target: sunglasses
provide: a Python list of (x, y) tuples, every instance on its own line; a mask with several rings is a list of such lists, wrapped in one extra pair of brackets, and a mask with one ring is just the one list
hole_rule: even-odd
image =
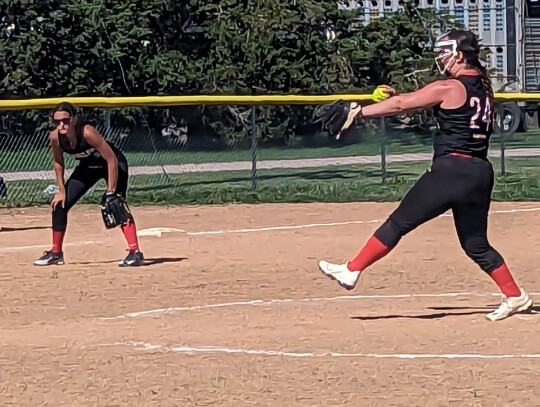
[(69, 125), (72, 119), (71, 117), (69, 118), (57, 119), (53, 119), (53, 124), (57, 127), (61, 124), (65, 125)]

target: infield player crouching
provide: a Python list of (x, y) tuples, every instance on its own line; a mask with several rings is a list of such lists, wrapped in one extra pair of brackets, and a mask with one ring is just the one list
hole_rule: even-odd
[[(52, 117), (55, 128), (50, 134), (50, 141), (54, 159), (53, 166), (59, 189), (52, 201), (52, 217), (53, 241), (51, 250), (45, 252), (33, 265), (40, 266), (65, 264), (62, 247), (67, 224), (68, 212), (86, 192), (102, 178), (107, 182), (107, 188), (101, 200), (101, 211), (104, 223), (108, 229), (120, 226), (127, 240), (129, 253), (125, 259), (119, 262), (119, 266), (140, 266), (144, 259), (139, 247), (136, 228), (133, 216), (125, 200), (128, 182), (128, 166), (126, 158), (114, 144), (106, 141), (94, 127), (79, 119), (75, 107), (64, 101), (55, 107)], [(69, 178), (64, 184), (64, 152), (80, 162)]]

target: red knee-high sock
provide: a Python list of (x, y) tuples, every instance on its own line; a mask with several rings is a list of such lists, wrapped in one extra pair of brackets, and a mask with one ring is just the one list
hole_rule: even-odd
[(501, 291), (507, 298), (512, 297), (517, 297), (521, 296), (521, 291), (517, 285), (510, 271), (504, 262), (501, 266), (489, 273), (490, 276), (496, 284), (497, 284)]
[(65, 231), (61, 231), (53, 230), (53, 242), (51, 252), (56, 253), (61, 253), (62, 251), (62, 247), (65, 234)]
[(347, 266), (349, 270), (354, 271), (362, 271), (380, 259), (388, 254), (392, 249), (382, 243), (374, 236), (372, 236), (354, 259), (348, 262)]
[(121, 227), (129, 247), (129, 250), (139, 250), (139, 246), (136, 227), (134, 221), (131, 221)]

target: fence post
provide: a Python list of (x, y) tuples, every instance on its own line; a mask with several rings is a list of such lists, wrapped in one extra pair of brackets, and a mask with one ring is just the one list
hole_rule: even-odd
[(107, 108), (105, 112), (105, 127), (107, 131), (109, 131), (111, 127), (111, 109), (109, 108)]
[(501, 140), (500, 144), (501, 150), (501, 175), (505, 175), (506, 170), (505, 161), (505, 132), (503, 131), (501, 135)]
[(252, 184), (252, 189), (257, 189), (257, 150), (256, 127), (256, 107), (257, 106), (253, 105), (251, 111), (251, 148), (252, 168), (251, 172)]
[(387, 156), (386, 129), (386, 122), (385, 117), (382, 117), (381, 120), (381, 151), (380, 149), (381, 157), (381, 174), (383, 181), (385, 180), (387, 173), (386, 171), (387, 167), (386, 154)]

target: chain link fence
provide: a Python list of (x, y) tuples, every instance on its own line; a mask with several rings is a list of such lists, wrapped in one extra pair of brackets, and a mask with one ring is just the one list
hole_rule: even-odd
[[(153, 204), (297, 201), (322, 200), (337, 201), (398, 199), (418, 176), (429, 167), (432, 156), (430, 132), (419, 130), (403, 123), (379, 120), (353, 128), (344, 140), (337, 141), (315, 131), (277, 139), (260, 137), (260, 127), (268, 124), (258, 119), (253, 108), (244, 125), (243, 137), (234, 138), (218, 137), (202, 126), (191, 126), (185, 116), (172, 116), (169, 109), (156, 109), (161, 119), (155, 127), (141, 121), (127, 125), (111, 122), (109, 114), (96, 127), (106, 139), (116, 144), (127, 156), (130, 167), (130, 201), (137, 203)], [(0, 206), (47, 205), (58, 190), (52, 168), (52, 156), (48, 140), (49, 127), (26, 133), (16, 126), (14, 130), (0, 132)], [(534, 167), (536, 154), (540, 154), (540, 134), (536, 132), (493, 136), (490, 154), (500, 176), (520, 174), (521, 169)], [(105, 188), (105, 182), (100, 182), (82, 200), (86, 202), (97, 202)], [(66, 156), (66, 178), (75, 165), (75, 161)]]

